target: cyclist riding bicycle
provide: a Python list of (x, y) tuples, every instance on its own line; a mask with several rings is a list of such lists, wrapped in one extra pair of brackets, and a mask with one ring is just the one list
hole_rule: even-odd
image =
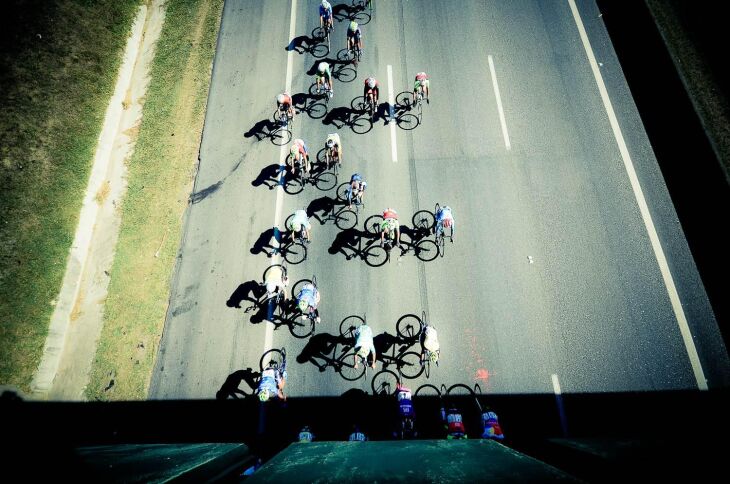
[(347, 48), (349, 52), (356, 44), (362, 53), (363, 46), (362, 41), (362, 33), (356, 21), (351, 21), (348, 28), (347, 33)]
[(319, 7), (320, 27), (324, 27), (325, 23), (330, 27), (333, 28), (333, 15), (332, 8), (330, 4), (327, 0), (322, 0), (322, 1)]
[(496, 414), (496, 413), (488, 409), (481, 416), (483, 428), (482, 439), (504, 440), (504, 436)]
[(332, 133), (327, 135), (327, 138), (325, 144), (326, 148), (325, 153), (326, 163), (329, 168), (330, 161), (334, 159), (334, 155), (336, 155), (338, 163), (341, 167), (343, 150), (341, 141), (338, 133)]
[(424, 72), (419, 72), (415, 77), (414, 85), (413, 90), (413, 102), (415, 105), (416, 99), (416, 95), (419, 90), (423, 93), (427, 103), (429, 103), (429, 79), (428, 75)]
[(295, 139), (290, 149), (290, 153), (286, 163), (290, 166), (290, 171), (293, 175), (294, 173), (296, 162), (304, 161), (305, 173), (309, 174), (310, 170), (310, 163), (308, 150), (303, 140), (299, 139)]
[(286, 112), (291, 120), (294, 118), (295, 110), (294, 112), (293, 105), (291, 95), (286, 91), (276, 96), (277, 108), (279, 112)]
[(356, 329), (354, 335), (356, 340), (354, 348), (355, 352), (353, 356), (355, 369), (359, 368), (359, 358), (363, 359), (367, 365), (370, 354), (372, 354), (372, 359), (371, 368), (375, 369), (376, 357), (376, 351), (374, 345), (373, 333), (371, 328), (365, 324), (363, 324)]
[(451, 228), (451, 238), (452, 242), (455, 232), (455, 221), (453, 216), (452, 209), (448, 206), (444, 206), (439, 208), (438, 212), (435, 215), (436, 223), (434, 229), (434, 233), (441, 232), (443, 236), (445, 228)]
[(404, 436), (415, 437), (416, 433), (414, 427), (415, 413), (412, 402), (412, 394), (410, 389), (398, 383), (396, 390), (396, 394), (399, 405), (399, 415), (401, 419), (401, 423)]
[(314, 438), (314, 434), (311, 432), (310, 427), (305, 425), (299, 433), (298, 436), (298, 442), (303, 443), (307, 443), (312, 442)]
[(447, 439), (467, 439), (468, 437), (465, 430), (461, 413), (455, 408), (450, 408), (447, 413), (446, 417), (447, 429)]
[(354, 426), (353, 427), (353, 431), (350, 435), (348, 439), (348, 441), (353, 442), (363, 442), (367, 441), (367, 437), (364, 433), (360, 431), (359, 427), (356, 425)]
[(373, 77), (368, 77), (364, 82), (364, 88), (363, 95), (366, 101), (371, 101), (377, 108), (379, 97), (379, 82)]
[(287, 379), (286, 364), (285, 358), (281, 365), (277, 368), (270, 366), (263, 370), (256, 392), (260, 401), (265, 402), (272, 398), (278, 398), (282, 400), (287, 400), (283, 390)]
[(436, 329), (430, 325), (426, 325), (421, 336), (421, 344), (422, 348), (421, 357), (421, 364), (423, 365), (427, 359), (432, 363), (438, 364), (440, 353), (440, 345), (439, 343)]
[(380, 245), (384, 245), (384, 238), (386, 235), (392, 240), (396, 235), (396, 245), (400, 248), (400, 232), (397, 212), (391, 208), (386, 208), (383, 212), (382, 217), (384, 219), (380, 226)]
[(311, 283), (305, 283), (296, 298), (296, 303), (297, 307), (301, 312), (303, 316), (308, 317), (309, 315), (313, 315), (316, 323), (320, 323), (320, 319), (317, 307), (320, 301), (321, 296), (319, 290)]
[(305, 210), (301, 209), (294, 212), (294, 215), (289, 222), (287, 228), (290, 232), (290, 237), (292, 242), (294, 241), (297, 234), (302, 233), (307, 242), (311, 242), (311, 224)]
[(356, 204), (360, 204), (364, 203), (364, 196), (367, 185), (367, 183), (358, 172), (351, 176), (350, 183), (347, 190), (348, 209), (352, 207), (353, 199)]
[(318, 68), (316, 76), (317, 94), (320, 94), (321, 87), (326, 91), (328, 88), (331, 93), (335, 92), (333, 90), (332, 76), (329, 64), (323, 61), (318, 64)]
[(283, 294), (283, 299), (285, 302), (288, 296), (286, 288), (289, 283), (289, 279), (283, 270), (281, 266), (273, 266), (267, 270), (264, 285), (266, 288), (266, 292), (262, 301), (260, 302), (264, 302), (270, 298), (277, 296), (279, 294)]

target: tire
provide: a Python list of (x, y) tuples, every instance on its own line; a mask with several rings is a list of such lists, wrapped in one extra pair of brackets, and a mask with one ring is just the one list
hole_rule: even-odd
[(336, 216), (336, 226), (342, 230), (348, 230), (354, 228), (357, 224), (357, 216), (355, 212), (348, 209), (346, 209), (339, 212)]
[(435, 385), (429, 384), (422, 384), (414, 393), (414, 398), (417, 396), (427, 397), (431, 397), (436, 396), (441, 397), (440, 391)]
[(398, 382), (400, 381), (398, 375), (389, 370), (382, 370), (373, 376), (371, 384), (371, 388), (374, 396), (377, 395), (395, 395)]
[(305, 284), (311, 283), (313, 282), (309, 279), (301, 279), (294, 284), (292, 288), (292, 298), (296, 298), (297, 295), (301, 290)]
[(398, 369), (400, 374), (405, 378), (410, 379), (414, 379), (420, 376), (423, 372), (425, 368), (420, 363), (421, 358), (419, 354), (413, 351), (402, 353), (398, 359)]
[(357, 315), (351, 315), (342, 320), (339, 326), (339, 334), (344, 337), (347, 337), (351, 332), (353, 328), (356, 328), (365, 322), (364, 318)]
[(306, 260), (307, 256), (307, 247), (299, 242), (294, 242), (286, 247), (286, 249), (282, 250), (284, 260), (286, 260), (289, 264), (296, 265)]
[(291, 179), (287, 180), (287, 181), (284, 187), (285, 192), (291, 195), (295, 195), (301, 193), (304, 189), (304, 185), (299, 177)]
[(283, 275), (285, 276), (287, 275), (286, 266), (282, 264), (274, 264), (272, 265), (271, 265), (264, 271), (263, 276), (263, 280), (266, 281), (267, 274), (275, 267), (277, 267), (281, 269)]
[(372, 235), (379, 235), (380, 231), (380, 225), (384, 220), (381, 215), (372, 215), (366, 219), (365, 224), (365, 228), (366, 232)]
[(435, 226), (435, 218), (433, 213), (427, 210), (420, 210), (413, 215), (412, 220), (413, 227), (418, 230), (433, 230)]
[(420, 260), (425, 262), (429, 262), (433, 260), (439, 256), (439, 251), (438, 247), (434, 241), (430, 240), (422, 240), (416, 244), (415, 249), (416, 257)]
[(338, 200), (343, 201), (347, 201), (347, 196), (348, 188), (350, 184), (349, 182), (344, 182), (337, 187), (336, 195)]
[(271, 141), (274, 145), (278, 146), (282, 146), (287, 144), (291, 141), (292, 137), (292, 133), (289, 129), (280, 127), (271, 133), (270, 138), (271, 136)]
[(284, 359), (284, 355), (280, 349), (271, 349), (264, 353), (261, 358), (259, 364), (260, 371), (262, 372), (271, 365), (272, 362), (274, 362), (280, 367)]
[(446, 393), (449, 396), (475, 396), (474, 392), (472, 388), (466, 385), (461, 383), (457, 383), (449, 387)]
[(353, 359), (354, 354), (354, 349), (351, 349), (346, 355), (340, 358), (340, 363), (339, 372), (341, 377), (347, 381), (355, 381), (363, 377), (366, 371), (366, 364), (361, 364), (359, 368), (355, 370), (354, 366), (350, 363)]
[(315, 326), (314, 321), (309, 318), (309, 317), (298, 315), (288, 321), (290, 332), (294, 337), (301, 339), (306, 338), (312, 335), (315, 331)]
[(328, 191), (336, 187), (337, 183), (337, 178), (335, 174), (329, 172), (325, 172), (318, 175), (315, 181), (315, 185), (319, 190), (324, 191)]
[(388, 260), (388, 254), (385, 248), (380, 246), (379, 244), (374, 244), (369, 247), (365, 252), (365, 260), (368, 265), (372, 267), (380, 267), (384, 265)]
[(422, 329), (421, 320), (419, 317), (414, 314), (407, 314), (398, 319), (396, 326), (397, 335), (410, 340), (416, 340), (420, 337)]

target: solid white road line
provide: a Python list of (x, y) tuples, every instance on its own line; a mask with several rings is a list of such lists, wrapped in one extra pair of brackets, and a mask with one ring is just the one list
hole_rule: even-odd
[[(394, 163), (398, 161), (397, 158), (396, 127), (396, 123), (395, 119), (390, 119), (389, 122), (390, 126), (391, 140), (391, 150), (392, 160)], [(392, 66), (387, 64), (388, 95), (388, 98), (391, 108), (395, 106), (395, 98), (394, 94), (393, 85)]]
[(497, 79), (492, 56), (488, 54), (488, 61), (494, 89), (498, 110), (500, 121), (504, 139), (505, 145), (507, 150), (511, 150), (511, 146), (503, 109)]
[[(280, 236), (277, 232), (281, 220), (281, 216), (283, 200), (283, 180), (285, 176), (285, 163), (288, 147), (283, 144), (280, 149), (280, 167), (278, 184), (276, 191), (276, 199), (274, 225), (274, 233), (275, 237)], [(285, 82), (285, 91), (291, 93), (292, 88), (293, 64), (293, 56), (294, 50), (289, 50), (287, 56), (287, 68)], [(264, 353), (272, 348), (274, 324), (267, 320), (266, 325), (264, 348)], [(293, 39), (295, 34), (296, 14), (297, 0), (292, 0), (291, 6), (289, 40)], [(271, 257), (271, 264), (272, 266), (280, 263), (278, 252)], [(281, 248), (277, 239), (271, 244), (277, 249)]]
[(691, 333), (661, 244), (657, 234), (631, 158), (619, 125), (586, 32), (574, 0), (569, 0), (569, 4), (588, 58), (592, 70), (615, 137), (633, 190), (645, 225), (670, 299), (694, 374), (698, 388), (703, 391), (708, 389), (707, 383)]
[(552, 374), (551, 378), (553, 386), (556, 399), (556, 403), (558, 410), (563, 434), (564, 438), (568, 436), (567, 423), (567, 419), (564, 410), (562, 399), (562, 394), (557, 374)]

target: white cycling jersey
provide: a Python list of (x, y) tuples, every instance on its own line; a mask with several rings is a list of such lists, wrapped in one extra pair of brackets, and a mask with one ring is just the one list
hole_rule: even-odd
[(425, 329), (424, 336), (423, 345), (426, 350), (430, 352), (435, 352), (439, 351), (440, 347), (438, 340), (437, 333), (436, 329), (428, 325)]
[(374, 345), (372, 329), (368, 326), (363, 324), (360, 327), (356, 329), (355, 333), (356, 341), (355, 348), (364, 348), (368, 350), (368, 352), (375, 352)]
[(299, 209), (294, 214), (294, 216), (290, 222), (292, 226), (299, 224), (303, 226), (307, 229), (311, 229), (311, 224), (309, 223), (309, 219), (305, 210)]

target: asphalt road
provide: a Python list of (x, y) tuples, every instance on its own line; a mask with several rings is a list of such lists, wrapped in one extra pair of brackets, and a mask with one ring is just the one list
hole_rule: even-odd
[[(291, 1), (228, 1), (225, 5), (194, 192), (186, 220), (165, 329), (150, 390), (151, 399), (212, 398), (234, 371), (257, 367), (265, 348), (285, 346), (289, 357), (289, 396), (338, 395), (352, 388), (370, 391), (373, 372), (354, 382), (345, 381), (331, 365), (321, 370), (307, 358), (338, 338), (340, 321), (351, 315), (366, 316), (380, 342), (391, 343), (399, 317), (425, 313), (440, 333), (441, 364), (409, 384), (478, 383), (484, 392), (505, 394), (554, 393), (556, 377), (563, 393), (697, 389), (698, 381), (629, 175), (568, 1), (454, 2), (376, 0), (373, 15), (358, 14), (364, 36), (364, 56), (358, 67), (336, 63), (335, 94), (325, 113), (308, 94), (318, 58), (302, 49), (318, 24), (317, 1), (297, 1), (294, 37), (290, 37)], [(730, 383), (730, 364), (709, 303), (631, 95), (594, 2), (576, 2), (664, 254), (709, 388)], [(267, 136), (276, 95), (286, 87), (288, 54), (292, 56), (290, 86), (300, 107), (309, 106), (295, 120), (293, 137), (304, 138), (314, 156), (322, 147), (327, 133), (340, 132), (346, 153), (337, 186), (357, 170), (368, 182), (366, 203), (355, 230), (341, 231), (323, 211), (336, 195), (324, 182), (293, 195), (291, 182), (277, 186), (276, 170), (285, 152)], [(316, 275), (322, 296), (321, 321), (312, 337), (296, 339), (285, 325), (274, 330), (254, 312), (245, 312), (247, 296), (270, 263), (272, 228), (300, 207), (314, 213), (312, 240), (306, 261), (286, 264), (293, 282)], [(424, 262), (411, 252), (373, 268), (357, 254), (369, 241), (362, 234), (365, 219), (389, 206), (397, 209), (405, 226), (418, 210), (432, 210), (436, 202), (453, 207), (457, 228), (455, 244), (447, 244), (445, 256)], [(428, 72), (433, 96), (416, 127), (409, 111), (390, 123), (386, 103), (372, 125), (350, 107), (369, 74), (381, 81), (381, 103), (411, 88), (416, 72)], [(334, 2), (336, 27), (327, 59), (334, 60), (345, 44), (347, 5)], [(500, 118), (493, 73), (498, 84), (507, 137)]]

